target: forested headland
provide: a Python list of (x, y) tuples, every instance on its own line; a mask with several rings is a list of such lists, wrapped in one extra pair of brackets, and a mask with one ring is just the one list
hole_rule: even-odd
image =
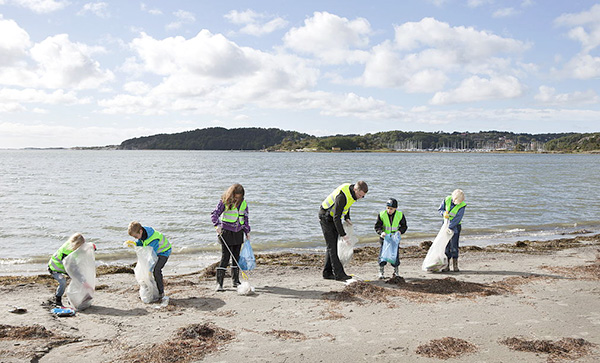
[(288, 131), (275, 128), (238, 128), (230, 129), (216, 127), (171, 134), (160, 134), (124, 140), (117, 148), (129, 150), (147, 149), (166, 150), (254, 150), (277, 151), (425, 151), (502, 151), (557, 152), (587, 152), (600, 151), (600, 133), (561, 133), (533, 134), (496, 131), (466, 132), (426, 132), (388, 131), (361, 135), (353, 134), (325, 136), (319, 137), (294, 131)]

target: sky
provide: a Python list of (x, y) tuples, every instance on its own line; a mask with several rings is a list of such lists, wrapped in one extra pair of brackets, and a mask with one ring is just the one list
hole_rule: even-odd
[(0, 148), (99, 146), (119, 144), (126, 139), (162, 133), (173, 133), (209, 127), (263, 127), (297, 131), (317, 136), (373, 133), (382, 131), (473, 132), (494, 130), (521, 133), (600, 132), (600, 1), (560, 0), (450, 0), (228, 1), (183, 0), (153, 1), (0, 0)]

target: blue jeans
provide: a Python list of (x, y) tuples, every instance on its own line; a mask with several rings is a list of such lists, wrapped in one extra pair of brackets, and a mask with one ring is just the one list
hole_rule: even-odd
[(65, 291), (66, 287), (66, 278), (65, 274), (51, 270), (49, 270), (53, 278), (57, 280), (59, 284), (55, 295), (58, 297), (62, 297)]
[(454, 258), (458, 258), (459, 256), (459, 238), (461, 230), (461, 226), (459, 223), (455, 228), (454, 232), (455, 232), (453, 236), (449, 242), (446, 247), (445, 253), (448, 258), (449, 259)]

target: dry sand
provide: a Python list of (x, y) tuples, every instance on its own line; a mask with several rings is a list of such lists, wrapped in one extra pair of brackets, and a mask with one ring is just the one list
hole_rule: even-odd
[[(362, 280), (349, 285), (321, 278), (322, 255), (264, 255), (258, 258), (258, 267), (248, 275), (256, 293), (251, 296), (239, 296), (227, 278), (224, 292), (214, 292), (214, 267), (188, 275), (170, 276), (166, 265), (166, 293), (171, 297), (168, 307), (141, 303), (133, 274), (126, 272), (99, 274), (93, 306), (73, 317), (54, 317), (48, 303), (57, 285), (48, 274), (35, 277), (0, 277), (3, 314), (0, 325), (0, 362), (351, 362), (362, 361), (437, 362), (444, 360), (466, 362), (560, 362), (565, 361), (600, 362), (600, 235), (540, 243), (525, 241), (512, 246), (462, 248), (459, 273), (431, 274), (420, 270), (425, 248), (403, 249), (400, 271), (403, 278), (375, 281), (377, 248), (362, 248), (345, 270)], [(10, 313), (15, 306), (26, 309)]]

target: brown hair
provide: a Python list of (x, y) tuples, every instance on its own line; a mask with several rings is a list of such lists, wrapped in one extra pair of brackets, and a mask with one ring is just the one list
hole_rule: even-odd
[(129, 224), (128, 229), (128, 234), (131, 236), (133, 236), (133, 234), (138, 232), (142, 230), (143, 229), (142, 225), (138, 222), (137, 221), (133, 221)]
[(243, 200), (245, 193), (245, 191), (242, 185), (238, 183), (235, 183), (228, 188), (223, 194), (221, 198), (226, 207), (231, 209), (234, 206), (239, 207), (241, 203), (241, 199), (236, 205), (235, 194), (241, 194)]
[(368, 186), (366, 182), (362, 181), (358, 181), (356, 184), (356, 186), (357, 188), (365, 193), (369, 192), (368, 191)]

